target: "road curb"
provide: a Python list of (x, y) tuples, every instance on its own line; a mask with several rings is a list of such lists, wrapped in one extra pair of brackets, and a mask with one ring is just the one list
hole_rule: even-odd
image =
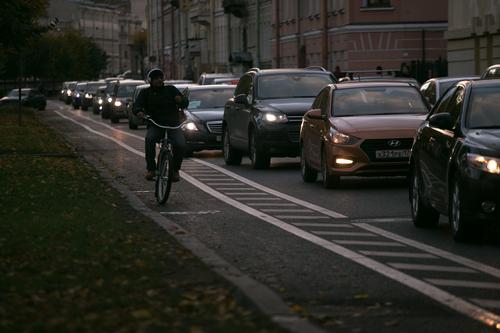
[(92, 155), (81, 153), (82, 157), (96, 168), (102, 178), (123, 195), (135, 210), (150, 218), (172, 236), (184, 247), (190, 251), (212, 270), (234, 285), (259, 308), (261, 312), (270, 317), (272, 321), (291, 332), (298, 333), (325, 333), (325, 331), (294, 313), (278, 294), (266, 286), (246, 275), (215, 253), (194, 236), (171, 220), (157, 212), (147, 207), (139, 198), (136, 194), (131, 191), (122, 183), (116, 180), (102, 163)]

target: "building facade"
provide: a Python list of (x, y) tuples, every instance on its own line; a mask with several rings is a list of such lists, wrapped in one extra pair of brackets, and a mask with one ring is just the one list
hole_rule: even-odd
[(449, 27), (446, 37), (448, 40), (448, 53), (449, 71), (450, 75), (476, 75), (480, 74), (490, 65), (500, 63), (500, 0), (479, 1), (469, 0), (455, 0), (449, 2)]
[[(273, 66), (278, 67), (301, 67), (317, 65), (333, 70), (338, 66), (343, 72), (370, 71), (377, 72), (377, 68), (392, 72), (400, 71), (402, 65), (415, 66), (438, 61), (446, 59), (446, 42), (444, 35), (447, 29), (447, 9), (448, 1), (423, 0), (419, 1), (391, 0), (273, 0)], [(423, 76), (428, 76), (436, 73), (419, 73)]]
[(145, 6), (144, 0), (136, 1), (132, 7), (129, 1), (124, 1), (111, 5), (93, 1), (73, 0), (50, 0), (47, 12), (47, 20), (50, 21), (57, 17), (59, 30), (72, 29), (79, 31), (84, 36), (89, 37), (108, 55), (108, 62), (106, 72), (101, 75), (106, 76), (116, 75), (126, 71), (139, 72), (141, 67), (137, 60), (137, 51), (133, 44), (132, 38), (136, 32), (145, 29), (145, 24), (144, 20), (145, 9), (140, 7), (141, 3)]

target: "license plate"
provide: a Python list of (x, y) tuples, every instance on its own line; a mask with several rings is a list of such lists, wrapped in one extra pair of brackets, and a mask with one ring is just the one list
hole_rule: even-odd
[(221, 135), (217, 135), (216, 137), (216, 141), (219, 142), (221, 142), (222, 138), (222, 136)]
[(410, 156), (410, 150), (376, 150), (375, 153), (377, 159), (387, 159), (406, 158)]

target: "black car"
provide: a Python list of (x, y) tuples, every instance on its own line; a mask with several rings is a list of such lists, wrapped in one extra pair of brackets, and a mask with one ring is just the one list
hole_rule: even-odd
[(104, 84), (104, 81), (92, 81), (88, 82), (83, 93), (83, 98), (81, 98), (81, 109), (83, 110), (87, 110), (88, 108), (93, 106), (93, 99), (96, 95), (99, 88), (101, 86)]
[[(40, 110), (45, 110), (47, 102), (46, 103), (46, 98), (39, 90), (31, 88), (21, 88), (21, 102), (23, 106), (30, 107)], [(0, 99), (0, 107), (7, 106), (13, 106), (18, 104), (19, 98), (19, 89), (13, 89), (4, 97)]]
[(118, 123), (120, 119), (124, 118), (128, 118), (127, 107), (132, 101), (136, 87), (144, 84), (144, 81), (140, 80), (129, 80), (127, 79), (118, 81), (114, 86), (114, 90), (112, 96), (111, 94), (112, 101), (109, 106), (109, 118), (112, 123)]
[(454, 239), (459, 242), (474, 239), (482, 233), (482, 227), (485, 221), (500, 223), (500, 107), (499, 99), (500, 80), (480, 80), (476, 81), (461, 81), (447, 91), (438, 102), (417, 132), (412, 151), (410, 162), (411, 171), (410, 192), (410, 200), (414, 224), (419, 227), (434, 226), (438, 224), (440, 214), (448, 215)]
[(335, 83), (336, 79), (332, 73), (324, 70), (312, 69), (274, 69), (262, 70), (255, 68), (245, 73), (240, 79), (234, 93), (234, 98), (229, 99), (225, 106), (223, 121), (223, 145), (224, 157), (226, 164), (240, 164), (244, 152), (249, 154), (254, 169), (269, 168), (271, 156), (289, 156), (294, 157), (299, 155), (299, 145), (300, 127), (303, 115), (308, 110), (319, 91), (328, 84)]
[(82, 104), (82, 101), (84, 98), (87, 82), (78, 82), (76, 86), (74, 91), (72, 93), (72, 105), (74, 109), (79, 109)]
[(222, 121), (225, 104), (229, 98), (233, 97), (233, 93), (236, 86), (232, 85), (194, 85), (188, 87), (189, 91), (189, 105), (185, 111), (187, 117), (187, 121), (183, 128), (184, 133), (188, 147), (188, 155), (195, 151), (206, 150), (214, 150), (222, 148)]
[(420, 89), (422, 94), (427, 100), (433, 106), (437, 101), (446, 91), (449, 88), (454, 84), (460, 81), (465, 80), (474, 80), (480, 78), (477, 76), (465, 76), (461, 77), (446, 77), (432, 78), (423, 83)]
[(480, 78), (483, 79), (500, 79), (500, 64), (494, 64), (496, 65), (489, 66), (482, 74)]

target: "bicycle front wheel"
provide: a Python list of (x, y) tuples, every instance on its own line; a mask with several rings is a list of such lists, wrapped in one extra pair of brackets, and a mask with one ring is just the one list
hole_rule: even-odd
[(156, 199), (158, 203), (163, 204), (167, 201), (171, 189), (173, 170), (173, 156), (171, 150), (167, 150), (165, 151), (161, 151), (158, 160), (158, 170), (155, 185), (155, 193)]

